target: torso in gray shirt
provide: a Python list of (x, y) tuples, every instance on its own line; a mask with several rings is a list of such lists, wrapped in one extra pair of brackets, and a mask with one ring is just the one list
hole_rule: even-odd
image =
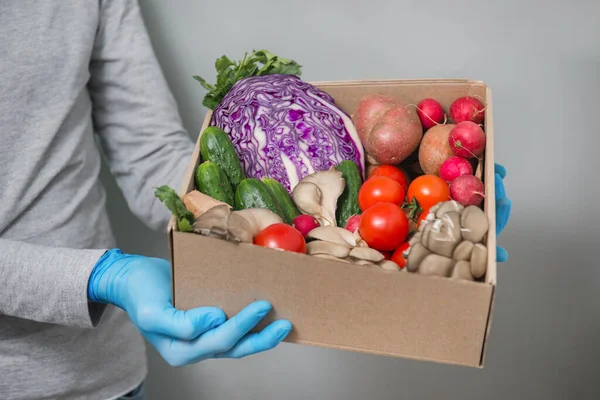
[(99, 179), (102, 149), (132, 210), (151, 228), (165, 228), (169, 215), (153, 197), (152, 188), (163, 184), (178, 185), (192, 150), (192, 143), (181, 127), (175, 104), (161, 74), (147, 39), (136, 0), (12, 0), (0, 2), (0, 270), (4, 295), (0, 292), (0, 399), (108, 399), (121, 395), (139, 384), (146, 374), (144, 342), (123, 311), (112, 307), (98, 313), (98, 322), (87, 308), (86, 279), (99, 253), (115, 245), (105, 207), (105, 193)]

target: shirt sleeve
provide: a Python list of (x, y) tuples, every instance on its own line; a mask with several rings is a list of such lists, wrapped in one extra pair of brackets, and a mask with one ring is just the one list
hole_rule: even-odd
[(97, 325), (107, 305), (88, 301), (88, 282), (93, 268), (106, 250), (83, 250), (49, 247), (4, 239), (0, 239), (0, 314), (46, 323), (85, 328), (92, 328)]
[(195, 145), (188, 133), (184, 130), (175, 100), (168, 86), (154, 52), (136, 0), (100, 0), (99, 25), (90, 64), (90, 75), (89, 89), (93, 105), (93, 118), (101, 149), (108, 165), (133, 214), (149, 227), (156, 230), (166, 229), (171, 213), (154, 195), (154, 187), (168, 185), (179, 191)]

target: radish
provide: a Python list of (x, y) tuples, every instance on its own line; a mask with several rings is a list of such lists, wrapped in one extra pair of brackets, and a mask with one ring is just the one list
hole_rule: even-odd
[(473, 175), (463, 175), (454, 179), (449, 186), (451, 198), (466, 207), (472, 205), (477, 206), (481, 204), (485, 196), (485, 188), (483, 182), (477, 177)]
[(464, 175), (473, 175), (473, 168), (471, 164), (467, 159), (460, 157), (456, 156), (452, 156), (444, 161), (440, 168), (439, 176), (447, 182), (451, 182), (458, 177)]
[(358, 214), (352, 216), (347, 220), (345, 228), (347, 230), (354, 233), (358, 228), (360, 223), (361, 216), (362, 215)]
[(435, 99), (427, 98), (422, 100), (418, 103), (417, 108), (417, 113), (422, 125), (425, 130), (429, 129), (434, 126), (442, 123), (446, 116), (442, 107)]
[(292, 226), (300, 232), (303, 236), (306, 239), (309, 232), (316, 228), (320, 227), (320, 223), (314, 216), (308, 215), (303, 214), (296, 217), (293, 221)]
[(455, 100), (451, 105), (449, 110), (452, 121), (457, 124), (464, 121), (470, 121), (479, 124), (483, 122), (484, 116), (484, 107), (480, 101), (473, 97), (469, 96), (465, 96)]
[(457, 124), (450, 132), (448, 138), (450, 147), (456, 156), (467, 158), (479, 158), (483, 153), (486, 143), (486, 137), (482, 128), (476, 123), (469, 121), (464, 121)]

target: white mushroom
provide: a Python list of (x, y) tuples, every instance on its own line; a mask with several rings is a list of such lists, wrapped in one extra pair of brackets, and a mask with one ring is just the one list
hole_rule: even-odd
[(350, 252), (350, 248), (346, 246), (339, 244), (323, 241), (318, 240), (316, 241), (312, 241), (307, 244), (307, 254), (311, 255), (320, 254), (327, 254), (339, 258), (344, 258), (348, 256)]
[(199, 218), (203, 214), (212, 208), (221, 205), (226, 205), (226, 204), (211, 197), (197, 190), (194, 190), (189, 192), (183, 196), (182, 200), (187, 210), (193, 214), (195, 219)]
[(457, 280), (462, 280), (473, 281), (474, 279), (471, 273), (471, 264), (467, 261), (458, 261), (454, 266), (451, 278)]
[(374, 262), (379, 262), (385, 259), (384, 255), (375, 249), (363, 247), (355, 247), (349, 252), (349, 256), (358, 259)]
[(332, 169), (319, 171), (304, 177), (294, 188), (292, 192), (292, 199), (301, 212), (316, 217), (322, 226), (337, 226), (336, 218), (337, 200), (344, 190), (346, 185), (342, 172), (334, 168), (330, 168)]
[(227, 221), (228, 236), (227, 240), (238, 242), (242, 242), (251, 243), (256, 235), (265, 228), (276, 223), (283, 223), (283, 219), (278, 215), (271, 211), (265, 208), (251, 208), (231, 212)]
[(482, 244), (477, 243), (474, 247), (472, 253), (470, 262), (471, 266), (471, 272), (474, 277), (478, 279), (482, 277), (485, 273), (487, 269), (487, 258), (488, 254), (487, 247)]
[(315, 239), (348, 246), (349, 247), (357, 245), (355, 235), (351, 232), (343, 228), (335, 226), (323, 226), (315, 228), (308, 233), (308, 238)]
[(483, 211), (479, 207), (473, 206), (468, 206), (463, 212), (461, 217), (462, 233), (462, 237), (466, 240), (468, 240), (474, 243), (478, 243), (483, 239), (489, 228), (489, 222), (487, 217)]
[(212, 208), (207, 211), (198, 218), (195, 221), (193, 225), (193, 231), (202, 235), (211, 237), (222, 238), (226, 237), (228, 230), (227, 222), (231, 211), (228, 205), (224, 204)]

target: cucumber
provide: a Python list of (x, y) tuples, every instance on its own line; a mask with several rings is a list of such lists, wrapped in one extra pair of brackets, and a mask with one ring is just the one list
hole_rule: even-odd
[(240, 160), (227, 133), (218, 127), (212, 126), (205, 129), (200, 138), (200, 151), (203, 161), (211, 161), (217, 164), (226, 174), (231, 184), (234, 191), (242, 180), (246, 178), (245, 174), (242, 168)]
[(291, 225), (293, 221), (300, 213), (300, 212), (290, 197), (289, 193), (281, 183), (275, 179), (271, 178), (263, 178), (262, 181), (267, 187), (271, 194), (275, 199), (278, 204), (282, 210), (284, 215), (284, 220), (287, 224)]
[(228, 204), (233, 207), (234, 203), (234, 192), (231, 184), (225, 172), (215, 163), (211, 161), (205, 161), (199, 165), (196, 171), (196, 186), (199, 191), (215, 199)]
[(284, 213), (274, 197), (263, 182), (254, 178), (246, 178), (240, 182), (235, 193), (235, 209), (239, 210), (253, 208), (261, 208), (268, 209), (281, 217), (285, 221)]
[(347, 221), (351, 216), (362, 213), (361, 212), (358, 202), (358, 192), (362, 184), (362, 177), (357, 164), (349, 160), (344, 160), (337, 165), (336, 169), (341, 172), (346, 183), (344, 191), (338, 199), (336, 213), (337, 225), (341, 227), (345, 227)]

